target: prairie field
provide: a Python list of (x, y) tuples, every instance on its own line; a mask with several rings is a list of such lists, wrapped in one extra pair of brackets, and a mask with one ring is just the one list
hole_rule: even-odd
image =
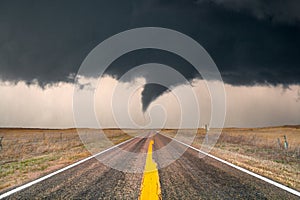
[[(295, 189), (300, 190), (300, 126), (284, 126), (280, 127), (252, 128), (224, 128), (213, 149), (209, 153), (232, 163), (278, 182)], [(205, 129), (199, 129), (193, 141), (192, 145), (198, 149), (206, 146), (201, 144), (205, 141)], [(164, 130), (165, 134), (172, 137), (176, 135), (176, 130)], [(284, 137), (285, 135), (288, 143), (288, 148), (284, 149)], [(185, 138), (184, 133), (181, 140), (184, 142)], [(187, 134), (190, 130), (186, 130)], [(209, 135), (212, 137), (215, 135)]]
[[(0, 131), (0, 137), (3, 137), (2, 142), (2, 148), (0, 152), (0, 192), (2, 192), (56, 170), (103, 150), (109, 147), (124, 141), (141, 132), (141, 130), (126, 130), (125, 132), (119, 129), (107, 129), (103, 130), (104, 134), (99, 134), (100, 130), (90, 129), (34, 129), (2, 128)], [(300, 190), (300, 126), (284, 126), (280, 127), (256, 128), (224, 128), (214, 147), (210, 153), (218, 157), (245, 168), (295, 189)], [(205, 140), (205, 129), (198, 129), (197, 133), (192, 143), (196, 148), (203, 148), (202, 144)], [(161, 133), (174, 138), (177, 131), (170, 129), (164, 129)], [(180, 140), (184, 140), (191, 136), (188, 130), (184, 130)], [(284, 137), (285, 135), (288, 143), (288, 148), (284, 149)], [(214, 137), (213, 133), (209, 137)], [(99, 135), (104, 138), (99, 138)]]
[[(94, 136), (99, 134), (99, 130), (87, 129), (80, 129), (80, 136), (78, 134), (76, 129), (53, 130), (47, 129), (34, 129), (2, 128), (0, 131), (0, 137), (3, 137), (2, 142), (2, 148), (0, 151), (0, 192), (32, 180), (75, 162), (91, 155), (91, 153), (98, 152), (118, 143), (125, 141), (131, 137), (118, 129), (112, 129), (104, 130), (105, 136), (112, 142), (108, 143), (106, 139), (100, 144), (93, 143)], [(86, 139), (84, 145), (80, 138), (81, 137), (85, 137), (85, 135), (93, 137)], [(96, 148), (91, 147), (96, 145)]]

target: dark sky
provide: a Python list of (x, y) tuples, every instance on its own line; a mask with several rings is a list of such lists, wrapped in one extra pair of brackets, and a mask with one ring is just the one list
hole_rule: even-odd
[[(131, 28), (150, 26), (170, 28), (188, 35), (200, 43), (208, 52), (216, 63), (225, 82), (234, 85), (268, 84), (272, 85), (283, 84), (300, 84), (300, 2), (296, 0), (192, 0), (170, 0), (126, 1), (122, 0), (82, 1), (71, 0), (67, 1), (45, 1), (41, 0), (33, 1), (28, 1), (1, 0), (0, 5), (0, 79), (15, 82), (22, 80), (30, 84), (35, 80), (42, 86), (60, 81), (73, 81), (69, 74), (75, 74), (83, 60), (93, 48), (108, 37)], [(125, 55), (115, 62), (106, 73), (118, 77), (133, 65), (149, 62), (149, 52), (136, 52), (136, 56), (130, 55)], [(198, 77), (193, 68), (179, 59), (165, 52), (159, 52), (150, 51), (150, 60), (171, 65), (181, 64), (173, 67), (179, 70), (188, 78)], [(143, 102), (145, 109), (154, 98), (161, 94), (164, 90), (155, 90), (156, 85), (148, 85), (149, 93), (145, 87)]]

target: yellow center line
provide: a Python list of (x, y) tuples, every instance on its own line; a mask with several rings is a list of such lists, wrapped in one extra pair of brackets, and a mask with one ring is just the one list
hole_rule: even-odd
[(148, 147), (148, 151), (147, 155), (146, 162), (145, 166), (143, 179), (141, 187), (141, 191), (139, 199), (142, 200), (158, 200), (162, 199), (161, 196), (161, 192), (159, 178), (157, 167), (157, 164), (153, 161), (152, 154), (152, 147), (155, 141), (151, 140)]

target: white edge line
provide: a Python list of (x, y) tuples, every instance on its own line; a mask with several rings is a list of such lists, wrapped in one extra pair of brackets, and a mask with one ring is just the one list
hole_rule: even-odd
[(7, 192), (0, 195), (0, 199), (7, 197), (13, 194), (31, 186), (49, 178), (55, 175), (67, 170), (80, 164), (89, 160), (102, 154), (115, 148), (132, 140), (136, 138), (137, 137), (133, 137), (133, 138), (127, 140), (123, 142), (111, 147), (100, 152), (96, 154), (86, 158), (77, 162), (67, 166), (63, 168), (49, 174), (45, 176), (39, 178), (35, 180), (25, 184)]
[(248, 170), (233, 164), (227, 161), (221, 159), (217, 157), (200, 150), (194, 147), (184, 143), (174, 138), (169, 137), (165, 135), (162, 135), (168, 138), (176, 141), (192, 149), (209, 157), (219, 161), (234, 168), (246, 173), (257, 178), (273, 185), (282, 189), (295, 195), (300, 197), (300, 192), (290, 188), (277, 182), (276, 182), (265, 177), (257, 174)]

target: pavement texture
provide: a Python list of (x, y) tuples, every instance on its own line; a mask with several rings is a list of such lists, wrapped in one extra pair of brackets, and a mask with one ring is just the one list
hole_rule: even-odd
[[(9, 196), (5, 199), (139, 199), (141, 192), (141, 186), (143, 182), (143, 174), (139, 169), (145, 169), (145, 166), (149, 143), (152, 142), (152, 158), (157, 167), (160, 185), (161, 199), (298, 199), (300, 198), (279, 188), (217, 161), (211, 158), (207, 157), (200, 158), (198, 152), (168, 138), (160, 134), (150, 134), (145, 138), (136, 138), (116, 148), (101, 154), (98, 159), (93, 158), (68, 170), (60, 173), (34, 185)], [(106, 161), (103, 163), (113, 163), (117, 166), (123, 166), (131, 172), (122, 171), (112, 168), (100, 162), (99, 160)], [(126, 159), (126, 153), (120, 153), (120, 148), (125, 152), (131, 152), (138, 153)], [(169, 160), (171, 164), (166, 164)], [(139, 173), (132, 173), (135, 171)]]

